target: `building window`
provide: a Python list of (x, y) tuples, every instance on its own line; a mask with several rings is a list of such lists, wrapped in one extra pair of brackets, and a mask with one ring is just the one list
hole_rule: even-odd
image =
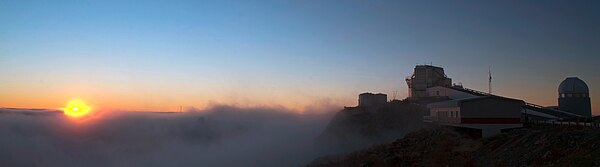
[(439, 96), (439, 91), (436, 91), (436, 96)]
[(560, 97), (565, 98), (565, 94), (564, 93), (560, 95), (562, 96)]

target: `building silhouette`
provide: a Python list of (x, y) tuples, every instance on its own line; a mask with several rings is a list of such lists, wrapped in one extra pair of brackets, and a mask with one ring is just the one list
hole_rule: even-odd
[(417, 65), (414, 69), (413, 75), (405, 79), (408, 85), (409, 91), (409, 98), (416, 99), (429, 96), (427, 94), (427, 88), (435, 87), (437, 86), (450, 87), (452, 83), (452, 79), (446, 76), (443, 68), (431, 65)]
[[(405, 101), (416, 104), (425, 104), (429, 111), (428, 115), (423, 117), (423, 121), (445, 126), (478, 130), (482, 137), (494, 136), (504, 130), (523, 127), (523, 123), (530, 121), (559, 121), (588, 120), (592, 113), (588, 87), (586, 83), (577, 77), (570, 77), (565, 79), (560, 85), (558, 89), (559, 95), (558, 100), (559, 106), (543, 106), (530, 103), (523, 100), (510, 98), (490, 93), (492, 91), (484, 92), (464, 87), (460, 84), (456, 85), (452, 85), (452, 79), (445, 75), (443, 68), (431, 65), (416, 65), (412, 76), (405, 78), (409, 89), (409, 96)], [(366, 109), (371, 109), (376, 108), (388, 103), (386, 94), (363, 93), (359, 95), (358, 103), (358, 107)]]
[(366, 92), (368, 93), (363, 93), (359, 95), (359, 101), (358, 99), (359, 107), (369, 107), (382, 105), (387, 103), (387, 95), (382, 93), (372, 94), (374, 93), (370, 93)]
[(466, 88), (461, 85), (451, 85), (451, 79), (445, 75), (442, 68), (429, 65), (419, 65), (415, 67), (414, 75), (406, 79), (409, 89), (410, 94), (409, 99), (416, 100), (436, 101), (438, 102), (428, 103), (426, 107), (430, 110), (429, 116), (424, 116), (424, 121), (442, 125), (462, 128), (479, 129), (483, 137), (492, 136), (499, 133), (503, 130), (522, 127), (524, 122), (531, 120), (556, 121), (583, 120), (587, 117), (591, 117), (591, 106), (588, 87), (586, 83), (577, 77), (570, 77), (566, 79), (560, 84), (559, 89), (558, 107), (547, 107), (525, 102), (524, 100), (510, 98)]
[(589, 89), (586, 83), (582, 80), (576, 77), (569, 77), (560, 83), (558, 90), (559, 95), (558, 100), (558, 105), (559, 103), (558, 109), (564, 111), (580, 115), (586, 117), (592, 117), (591, 107), (591, 103), (589, 95)]

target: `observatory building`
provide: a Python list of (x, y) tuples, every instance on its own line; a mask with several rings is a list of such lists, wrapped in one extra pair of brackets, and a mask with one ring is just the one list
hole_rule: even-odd
[(586, 117), (592, 117), (591, 108), (591, 104), (589, 94), (589, 89), (586, 83), (580, 79), (576, 77), (569, 77), (560, 83), (558, 90), (559, 95), (558, 100), (558, 105), (559, 103), (558, 109), (564, 111), (572, 113)]
[(431, 65), (418, 65), (414, 68), (414, 72), (412, 76), (405, 78), (408, 85), (409, 91), (409, 98), (418, 98), (427, 97), (427, 88), (435, 87), (437, 86), (448, 87), (452, 86), (452, 80), (445, 75), (443, 68)]
[(526, 102), (522, 100), (509, 98), (492, 94), (490, 85), (490, 92), (483, 92), (463, 87), (462, 84), (456, 85), (452, 85), (452, 80), (445, 75), (443, 68), (430, 65), (417, 65), (412, 76), (406, 78), (409, 90), (409, 100), (420, 101), (426, 101), (429, 111), (429, 115), (423, 117), (425, 122), (429, 122), (441, 125), (480, 130), (483, 137), (491, 136), (500, 133), (502, 130), (523, 127), (523, 122), (534, 121), (564, 121), (583, 120), (592, 116), (588, 85), (578, 77), (570, 77), (565, 79), (560, 85), (558, 89), (559, 94), (558, 101), (559, 105), (547, 107)]
[(359, 95), (359, 101), (358, 99), (359, 107), (369, 107), (381, 105), (387, 103), (387, 95), (382, 93), (375, 94), (371, 93), (363, 93)]
[(482, 96), (457, 99), (428, 104), (427, 106), (430, 110), (430, 114), (428, 122), (432, 122), (443, 125), (481, 130), (481, 135), (484, 137), (492, 136), (499, 133), (505, 129), (518, 128), (523, 126), (521, 119), (521, 107), (526, 103), (521, 100), (508, 98), (499, 96), (490, 95), (488, 96)]

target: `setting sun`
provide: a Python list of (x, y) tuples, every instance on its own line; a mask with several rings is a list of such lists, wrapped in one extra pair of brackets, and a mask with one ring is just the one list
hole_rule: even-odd
[(64, 114), (71, 117), (80, 117), (85, 115), (89, 113), (91, 109), (91, 107), (90, 107), (81, 100), (80, 100), (76, 99), (78, 100), (73, 100), (69, 101), (69, 102), (65, 108), (63, 108)]

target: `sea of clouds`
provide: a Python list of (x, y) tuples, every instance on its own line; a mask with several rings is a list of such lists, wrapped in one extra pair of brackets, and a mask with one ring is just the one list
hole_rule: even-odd
[(14, 111), (14, 109), (0, 109), (0, 166), (84, 166), (88, 167), (99, 166), (301, 166), (308, 163), (315, 158), (325, 154), (331, 150), (324, 150), (315, 145), (315, 139), (325, 128), (333, 113), (340, 108), (335, 107), (315, 108), (299, 113), (279, 107), (258, 107), (246, 108), (224, 105), (215, 105), (203, 110), (192, 110), (182, 113), (118, 112), (104, 113), (94, 119), (75, 121), (59, 112), (39, 110), (33, 111)]

